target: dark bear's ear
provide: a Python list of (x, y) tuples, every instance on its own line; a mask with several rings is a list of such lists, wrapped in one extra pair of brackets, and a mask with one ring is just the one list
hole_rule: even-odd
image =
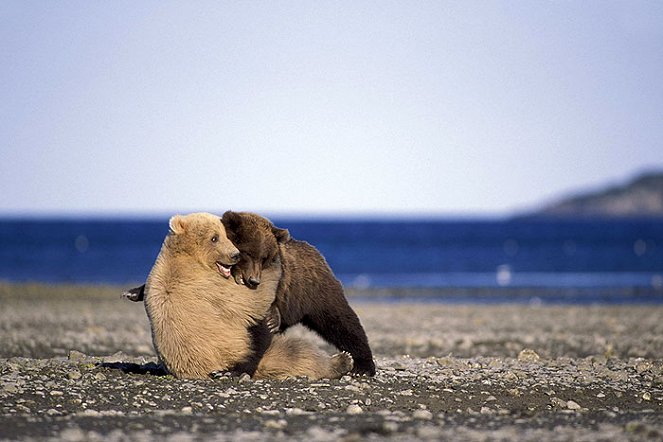
[(287, 242), (290, 238), (290, 235), (288, 230), (287, 229), (283, 229), (273, 226), (272, 227), (272, 231), (278, 243), (283, 243)]
[(182, 215), (176, 215), (171, 217), (169, 221), (169, 225), (170, 233), (177, 235), (184, 233), (186, 229), (186, 221)]
[(241, 222), (241, 216), (239, 213), (228, 210), (223, 215), (221, 220), (225, 228), (231, 230), (235, 230), (240, 226)]

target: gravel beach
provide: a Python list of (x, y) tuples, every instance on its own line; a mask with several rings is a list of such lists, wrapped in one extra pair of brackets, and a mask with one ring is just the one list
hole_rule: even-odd
[[(663, 439), (663, 306), (550, 306), (367, 302), (370, 291), (351, 292), (350, 301), (364, 324), (379, 367), (375, 378), (347, 376), (339, 380), (256, 381), (244, 378), (193, 381), (176, 379), (161, 370), (154, 356), (148, 322), (143, 306), (120, 298), (123, 287), (19, 285), (0, 283), (0, 440), (257, 440), (653, 440)], [(316, 337), (299, 326), (290, 332)]]

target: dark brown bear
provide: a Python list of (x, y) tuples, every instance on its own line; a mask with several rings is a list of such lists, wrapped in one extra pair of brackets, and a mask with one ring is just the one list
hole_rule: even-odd
[(280, 317), (280, 332), (300, 322), (340, 350), (349, 352), (354, 360), (353, 372), (373, 376), (376, 370), (366, 334), (356, 314), (349, 305), (345, 297), (341, 283), (337, 280), (326, 261), (316, 248), (305, 242), (292, 239), (287, 230), (278, 228), (265, 218), (253, 213), (227, 211), (222, 218), (228, 238), (241, 251), (240, 260), (232, 269), (233, 275), (238, 283), (242, 283), (253, 289), (260, 283), (262, 271), (272, 265), (282, 265), (282, 276), (277, 288), (275, 301), (272, 307), (273, 314)]

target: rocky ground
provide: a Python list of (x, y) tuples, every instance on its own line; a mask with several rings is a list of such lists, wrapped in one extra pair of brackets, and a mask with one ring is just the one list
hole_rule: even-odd
[[(18, 440), (294, 440), (661, 440), (663, 429), (663, 306), (533, 307), (522, 305), (494, 306), (360, 302), (353, 303), (367, 330), (380, 370), (375, 378), (357, 377), (311, 382), (301, 378), (284, 381), (254, 381), (250, 379), (178, 380), (162, 372), (153, 355), (148, 323), (142, 305), (121, 300), (118, 288), (11, 285), (0, 285), (0, 440)], [(293, 333), (308, 334), (301, 328)]]

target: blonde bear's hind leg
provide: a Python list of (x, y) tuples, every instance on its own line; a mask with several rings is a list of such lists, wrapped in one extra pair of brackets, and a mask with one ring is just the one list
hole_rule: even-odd
[(312, 380), (327, 378), (336, 379), (341, 377), (352, 369), (353, 365), (352, 357), (345, 352), (330, 356), (319, 349), (311, 342), (303, 338), (285, 335), (276, 335), (260, 362), (254, 376), (257, 379), (284, 379), (290, 377), (298, 377), (305, 376)]

